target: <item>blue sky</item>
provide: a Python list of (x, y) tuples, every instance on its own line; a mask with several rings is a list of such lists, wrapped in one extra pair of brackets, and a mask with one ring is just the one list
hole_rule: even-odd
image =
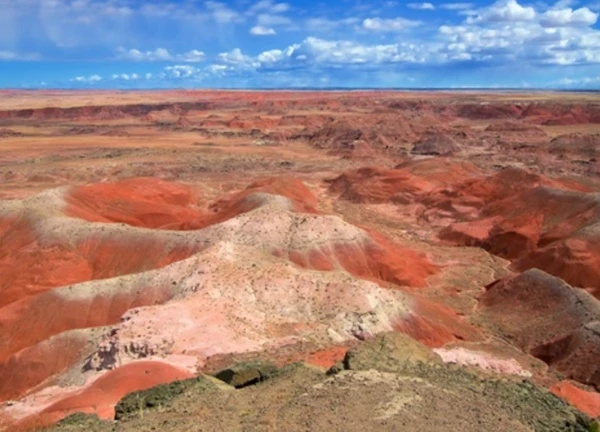
[(310, 87), (459, 87), (600, 88), (600, 0), (595, 3), (567, 0), (550, 3), (515, 0), (456, 2), (369, 1), (359, 0), (322, 1), (230, 0), (0, 0), (0, 88), (199, 88)]

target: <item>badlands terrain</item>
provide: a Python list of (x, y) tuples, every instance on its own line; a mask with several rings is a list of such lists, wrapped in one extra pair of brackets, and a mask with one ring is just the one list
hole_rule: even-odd
[(583, 93), (237, 92), (180, 91), (160, 92), (2, 92), (0, 108), (0, 430), (119, 431), (305, 431), (424, 430), (597, 431), (600, 405), (600, 95)]

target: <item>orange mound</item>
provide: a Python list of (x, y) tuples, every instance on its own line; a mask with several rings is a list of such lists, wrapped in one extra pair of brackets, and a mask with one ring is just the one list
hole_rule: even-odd
[(40, 239), (31, 224), (26, 219), (18, 219), (7, 228), (0, 239), (0, 273), (2, 277), (0, 281), (0, 291), (2, 295), (0, 299), (0, 308), (24, 297), (52, 288), (88, 280), (93, 276), (88, 261), (78, 253), (71, 245)]
[(176, 245), (166, 246), (159, 238), (155, 238), (150, 235), (145, 237), (133, 236), (124, 236), (120, 238), (100, 237), (91, 237), (77, 243), (76, 248), (77, 252), (88, 260), (92, 273), (91, 280), (102, 279), (151, 270), (164, 267), (170, 264), (187, 258), (197, 252), (197, 248), (185, 245), (180, 246)]
[[(455, 219), (463, 219), (444, 228), (439, 232), (440, 239), (461, 245), (482, 247), (495, 254), (515, 261), (515, 268), (522, 270), (536, 267), (563, 278), (572, 284), (584, 287), (596, 287), (600, 282), (598, 267), (600, 256), (595, 231), (590, 229), (600, 218), (600, 202), (594, 194), (590, 194), (585, 186), (572, 182), (552, 180), (511, 168), (490, 177), (467, 182), (451, 194), (431, 194), (424, 202), (433, 208), (427, 212), (429, 217), (436, 212), (450, 212)], [(471, 208), (472, 212), (465, 212), (464, 208)]]
[[(347, 116), (342, 119), (327, 116), (320, 124), (316, 122), (307, 125), (301, 135), (315, 148), (327, 150), (330, 155), (346, 157), (364, 157), (367, 153), (392, 152), (399, 150), (399, 144), (411, 142), (415, 140), (414, 126), (404, 116), (393, 113), (382, 107), (376, 121), (361, 115)], [(357, 151), (357, 147), (364, 147)]]
[(151, 236), (141, 237), (124, 236), (120, 238), (94, 236), (82, 241), (74, 242), (67, 237), (55, 236), (51, 233), (38, 233), (26, 218), (16, 221), (1, 238), (0, 249), (0, 290), (3, 294), (0, 300), (0, 308), (21, 299), (56, 287), (69, 285), (95, 279), (107, 278), (159, 268), (190, 256), (195, 251), (188, 247), (178, 247), (166, 248), (164, 244)]
[(153, 178), (134, 178), (113, 183), (103, 183), (78, 187), (71, 190), (65, 198), (69, 205), (65, 212), (67, 215), (93, 222), (117, 222), (140, 227), (159, 228), (169, 225), (174, 226), (186, 222), (204, 218), (204, 214), (198, 210), (189, 207), (194, 205), (197, 199), (190, 187)]
[(568, 381), (562, 381), (552, 386), (551, 391), (556, 395), (564, 399), (592, 418), (600, 417), (600, 393), (592, 392), (583, 390), (577, 387)]
[(411, 151), (412, 154), (421, 155), (425, 155), (446, 156), (451, 155), (460, 151), (460, 148), (454, 139), (447, 135), (440, 133), (434, 133), (415, 143)]
[(0, 366), (0, 401), (4, 401), (17, 398), (49, 378), (68, 369), (81, 358), (88, 340), (81, 335), (71, 333), (57, 336), (29, 348), (24, 349), (1, 361)]
[(585, 288), (593, 295), (600, 299), (600, 234), (584, 230), (568, 238), (556, 241), (531, 253), (515, 262), (515, 267), (521, 271), (536, 267), (563, 279), (572, 285)]
[(555, 180), (542, 176), (530, 173), (524, 170), (516, 168), (508, 168), (490, 176), (481, 176), (464, 180), (460, 179), (449, 186), (428, 196), (424, 201), (429, 207), (447, 210), (457, 206), (471, 206), (476, 208), (483, 214), (480, 216), (510, 215), (515, 202), (505, 202), (505, 200), (512, 199), (516, 201), (521, 200), (528, 204), (520, 195), (542, 186), (562, 190), (588, 192), (588, 188), (575, 182), (563, 180)]
[(552, 154), (562, 157), (572, 155), (587, 159), (594, 159), (600, 157), (600, 134), (588, 135), (586, 134), (574, 133), (572, 134), (561, 135), (551, 140), (551, 141), (547, 147), (547, 151)]
[(573, 288), (561, 280), (536, 269), (532, 269), (514, 277), (498, 281), (488, 286), (481, 298), (481, 312), (487, 319), (491, 320), (504, 337), (509, 339), (522, 349), (545, 362), (553, 369), (574, 380), (600, 388), (600, 364), (597, 360), (600, 356), (600, 304), (585, 291)]
[(446, 344), (460, 340), (476, 341), (481, 339), (482, 337), (478, 330), (460, 318), (455, 311), (447, 307), (432, 302), (421, 297), (415, 297), (412, 308), (412, 312), (395, 325), (395, 330), (406, 334), (418, 341), (430, 347), (440, 347)]
[(9, 356), (23, 349), (34, 345), (50, 337), (69, 330), (104, 326), (117, 323), (121, 317), (127, 310), (137, 307), (164, 303), (172, 297), (173, 286), (133, 286), (129, 285), (118, 291), (113, 290), (92, 292), (84, 296), (80, 295), (72, 298), (64, 291), (60, 294), (51, 291), (13, 303), (1, 310), (0, 319), (0, 361), (4, 361)]
[(463, 104), (458, 107), (457, 114), (458, 116), (472, 119), (503, 119), (518, 118), (522, 112), (522, 108), (523, 107), (511, 104)]
[(423, 197), (437, 189), (452, 183), (459, 182), (480, 172), (470, 164), (453, 162), (443, 158), (436, 158), (427, 160), (402, 164), (392, 170), (376, 168), (363, 168), (345, 173), (330, 181), (330, 191), (337, 194), (343, 199), (355, 202), (375, 203), (396, 202), (402, 203), (414, 201), (418, 197)]
[(217, 212), (221, 212), (228, 211), (234, 213), (231, 209), (236, 207), (245, 198), (251, 194), (259, 192), (283, 196), (292, 200), (296, 211), (311, 213), (316, 213), (316, 208), (318, 204), (318, 200), (303, 182), (294, 177), (270, 177), (259, 180), (253, 183), (244, 190), (222, 199), (211, 205), (212, 209)]
[(439, 267), (430, 262), (424, 255), (412, 250), (393, 245), (379, 234), (371, 231), (369, 239), (347, 244), (337, 244), (307, 251), (275, 251), (274, 254), (279, 257), (284, 257), (301, 267), (324, 271), (330, 271), (338, 268), (342, 268), (357, 277), (375, 281), (384, 281), (407, 287), (423, 287), (427, 285), (427, 278), (438, 272)]
[(306, 213), (318, 213), (315, 208), (318, 202), (316, 198), (308, 188), (299, 180), (289, 177), (269, 177), (257, 181), (242, 191), (221, 199), (209, 206), (214, 213), (180, 222), (165, 225), (161, 228), (177, 230), (197, 230), (220, 223), (244, 213), (254, 210), (263, 203), (248, 199), (253, 193), (264, 193), (283, 196), (290, 199), (294, 211)]
[(130, 392), (143, 390), (158, 385), (189, 378), (193, 376), (190, 372), (158, 361), (141, 361), (125, 365), (105, 374), (81, 390), (67, 396), (44, 409), (41, 414), (34, 419), (27, 419), (22, 422), (21, 427), (33, 422), (37, 426), (50, 425), (75, 412), (81, 412), (95, 414), (102, 419), (111, 421), (114, 417), (114, 407), (118, 401)]

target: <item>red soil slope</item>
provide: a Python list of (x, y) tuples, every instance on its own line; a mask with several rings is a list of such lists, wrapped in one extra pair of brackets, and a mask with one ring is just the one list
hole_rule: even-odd
[[(28, 200), (3, 219), (0, 228), (2, 239), (0, 269), (6, 278), (2, 282), (6, 294), (0, 307), (0, 374), (19, 378), (5, 380), (0, 386), (0, 400), (19, 398), (31, 391), (45, 388), (88, 356), (93, 343), (91, 329), (118, 324), (130, 309), (147, 307), (160, 307), (198, 290), (198, 284), (184, 289), (170, 273), (160, 276), (160, 269), (198, 253), (216, 242), (223, 242), (219, 248), (228, 258), (236, 250), (235, 241), (261, 248), (256, 251), (285, 258), (302, 268), (324, 271), (343, 270), (361, 279), (390, 282), (406, 288), (426, 286), (427, 278), (439, 270), (425, 255), (392, 243), (377, 233), (351, 226), (338, 217), (319, 214), (317, 199), (304, 184), (293, 178), (270, 178), (255, 182), (245, 190), (217, 201), (209, 214), (194, 208), (197, 198), (186, 186), (150, 179), (137, 179), (79, 187), (65, 192), (66, 210), (60, 200), (47, 203), (43, 212), (30, 212)], [(124, 393), (170, 380), (172, 376), (159, 371), (155, 380), (136, 381), (141, 372), (121, 366), (73, 395), (68, 395), (45, 410), (39, 421), (52, 422), (74, 411), (96, 412), (108, 418), (112, 406)], [(476, 338), (476, 333), (448, 311), (427, 308), (420, 311), (422, 322), (413, 322), (408, 330), (437, 345), (451, 340)], [(262, 239), (258, 233), (272, 213), (284, 229)], [(317, 352), (310, 360), (318, 364), (327, 365), (343, 355), (341, 350)], [(130, 377), (111, 392), (102, 383), (121, 378), (120, 372)], [(196, 229), (184, 235), (168, 229)], [(245, 234), (244, 229), (247, 225), (258, 232)], [(186, 273), (179, 276), (193, 280), (193, 276)], [(230, 219), (245, 218), (242, 224)], [(231, 221), (235, 229), (226, 228)], [(35, 273), (24, 271), (35, 268)]]
[(233, 210), (243, 202), (245, 198), (254, 193), (260, 192), (287, 197), (294, 203), (294, 211), (310, 213), (317, 213), (316, 208), (318, 204), (318, 200), (308, 188), (300, 180), (290, 177), (268, 177), (257, 181), (248, 186), (245, 190), (223, 198), (211, 205), (211, 209), (218, 213), (226, 211), (230, 214), (234, 214)]
[(580, 230), (566, 238), (555, 241), (534, 251), (515, 262), (515, 268), (522, 270), (536, 267), (543, 269), (549, 273), (562, 278), (574, 286), (583, 287), (600, 300), (600, 235), (598, 223)]
[(361, 203), (381, 203), (390, 202), (405, 203), (414, 201), (440, 188), (462, 181), (466, 178), (479, 174), (479, 170), (468, 163), (458, 163), (442, 158), (436, 158), (421, 161), (402, 164), (391, 170), (376, 168), (363, 168), (353, 171), (347, 172), (336, 178), (331, 180), (330, 192), (337, 194), (343, 199)]
[(547, 363), (551, 368), (569, 378), (600, 389), (600, 364), (597, 360), (600, 356), (600, 304), (585, 291), (570, 286), (561, 280), (536, 269), (531, 269), (517, 276), (496, 282), (488, 287), (481, 298), (482, 314), (494, 323), (503, 335), (522, 349)]
[(446, 344), (460, 340), (475, 341), (481, 340), (482, 336), (479, 331), (459, 317), (454, 310), (421, 297), (415, 297), (412, 312), (395, 325), (395, 329), (408, 335), (426, 345), (432, 347), (440, 347)]
[(0, 299), (0, 308), (21, 299), (61, 286), (97, 279), (107, 278), (159, 268), (189, 256), (194, 252), (194, 248), (186, 247), (167, 247), (159, 240), (151, 237), (135, 236), (114, 237), (106, 236), (92, 236), (86, 239), (76, 240), (59, 231), (45, 232), (37, 228), (38, 222), (23, 216), (13, 223), (0, 240), (0, 272), (3, 276), (0, 285), (3, 295)]
[(600, 284), (600, 237), (597, 226), (600, 221), (600, 199), (585, 186), (569, 180), (556, 180), (517, 169), (506, 169), (490, 176), (484, 176), (472, 166), (443, 158), (425, 160), (401, 164), (395, 169), (363, 168), (345, 173), (331, 181), (329, 190), (343, 199), (359, 203), (391, 203), (414, 206), (418, 218), (423, 222), (441, 227), (440, 239), (458, 245), (482, 247), (495, 254), (514, 261), (515, 270), (524, 270), (537, 267), (562, 278), (573, 285), (587, 288), (598, 295)]
[(205, 217), (203, 213), (191, 207), (196, 204), (197, 199), (190, 187), (153, 178), (135, 178), (112, 183), (104, 183), (78, 187), (71, 189), (65, 199), (69, 205), (65, 211), (65, 214), (92, 222), (117, 222), (139, 227), (160, 228), (166, 225), (175, 225)]
[(110, 420), (114, 418), (114, 407), (118, 401), (130, 392), (142, 390), (161, 384), (184, 379), (191, 378), (193, 375), (187, 371), (167, 364), (155, 361), (141, 361), (129, 364), (107, 373), (83, 388), (75, 392), (69, 396), (45, 408), (41, 414), (23, 421), (14, 427), (26, 429), (31, 426), (39, 427), (50, 425), (75, 412), (94, 413), (101, 419)]
[(440, 232), (440, 238), (458, 244), (483, 247), (495, 254), (515, 261), (515, 269), (522, 270), (537, 267), (559, 277), (576, 286), (594, 288), (600, 286), (600, 274), (598, 270), (600, 259), (597, 224), (600, 219), (600, 201), (596, 195), (584, 192), (563, 190), (544, 186), (535, 186), (527, 190), (496, 200), (492, 199), (479, 210), (478, 219), (454, 224)]
[(583, 412), (593, 418), (600, 417), (600, 393), (592, 392), (583, 390), (568, 381), (563, 381), (553, 386), (551, 390), (554, 394), (566, 400), (575, 406)]
[(0, 374), (3, 378), (0, 382), (0, 400), (4, 401), (17, 398), (52, 376), (66, 370), (70, 367), (85, 354), (85, 348), (88, 342), (87, 334), (72, 332), (62, 334), (48, 339), (38, 344), (22, 350), (7, 358), (3, 358), (0, 362)]
[(304, 268), (328, 271), (341, 267), (356, 277), (370, 280), (390, 282), (402, 286), (415, 288), (426, 286), (426, 278), (438, 272), (438, 266), (430, 262), (423, 254), (392, 244), (379, 234), (371, 232), (370, 237), (361, 241), (347, 244), (336, 244), (302, 252), (294, 251), (275, 251), (276, 256), (286, 258)]

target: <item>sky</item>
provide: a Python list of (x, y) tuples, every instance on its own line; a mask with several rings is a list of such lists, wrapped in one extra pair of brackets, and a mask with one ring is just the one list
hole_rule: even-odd
[(600, 1), (560, 0), (555, 3), (519, 0), (435, 2), (343, 0), (333, 1), (307, 0), (229, 0), (0, 0), (0, 88), (88, 88), (95, 89), (194, 88), (331, 88), (347, 87), (376, 88), (517, 88), (600, 89)]

